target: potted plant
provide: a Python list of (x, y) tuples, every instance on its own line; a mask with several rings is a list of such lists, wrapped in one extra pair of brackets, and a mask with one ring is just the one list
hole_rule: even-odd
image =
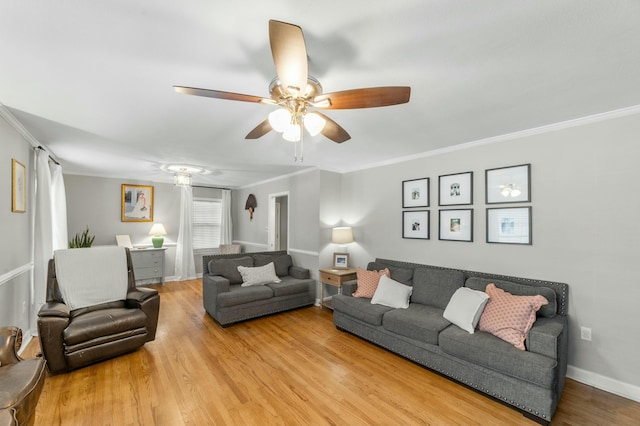
[(69, 243), (69, 248), (80, 248), (91, 247), (94, 240), (95, 236), (89, 236), (89, 230), (88, 225), (85, 230), (81, 233), (77, 233), (73, 239)]

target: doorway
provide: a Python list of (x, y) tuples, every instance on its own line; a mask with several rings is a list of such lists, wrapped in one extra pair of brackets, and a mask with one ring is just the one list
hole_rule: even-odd
[(268, 217), (268, 223), (267, 227), (268, 235), (268, 250), (288, 250), (289, 246), (289, 192), (269, 194)]

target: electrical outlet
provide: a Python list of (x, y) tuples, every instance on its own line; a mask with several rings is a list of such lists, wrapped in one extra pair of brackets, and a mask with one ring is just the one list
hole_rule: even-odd
[(591, 341), (592, 339), (592, 333), (591, 328), (585, 327), (581, 327), (581, 339), (587, 341)]

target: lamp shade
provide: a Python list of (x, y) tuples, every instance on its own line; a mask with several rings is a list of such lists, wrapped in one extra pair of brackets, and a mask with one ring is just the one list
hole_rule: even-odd
[(331, 242), (335, 244), (348, 244), (354, 242), (353, 232), (351, 227), (337, 227), (332, 229), (332, 237)]
[(167, 233), (164, 227), (161, 223), (154, 223), (152, 227), (149, 232), (149, 235), (152, 235), (152, 242), (154, 248), (161, 248), (165, 239), (161, 236), (168, 234)]

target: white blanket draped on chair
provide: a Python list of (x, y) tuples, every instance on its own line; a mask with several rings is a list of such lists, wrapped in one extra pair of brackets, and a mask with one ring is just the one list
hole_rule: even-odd
[(122, 300), (126, 298), (128, 283), (127, 261), (125, 248), (121, 247), (105, 246), (101, 247), (55, 250), (54, 255), (57, 281), (64, 300), (70, 309), (75, 309), (113, 301)]

